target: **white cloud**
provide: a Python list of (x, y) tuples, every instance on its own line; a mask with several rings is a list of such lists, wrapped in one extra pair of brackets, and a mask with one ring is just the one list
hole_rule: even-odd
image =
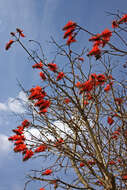
[[(59, 134), (61, 138), (64, 138), (68, 135), (73, 135), (73, 131), (69, 128), (67, 124), (65, 124), (60, 121), (55, 121), (57, 122), (54, 122), (55, 127), (56, 125), (56, 130), (58, 134)], [(66, 136), (66, 134), (67, 134), (67, 135)]]
[(8, 153), (9, 149), (10, 151), (11, 145), (11, 144), (8, 140), (8, 136), (4, 135), (5, 134), (0, 134), (0, 148), (1, 156), (3, 152), (4, 154), (7, 153)]
[(14, 112), (17, 113), (24, 113), (25, 111), (23, 107), (21, 102), (18, 100), (10, 97), (8, 100), (8, 106), (9, 110)]
[(22, 91), (20, 91), (18, 96), (19, 98), (20, 99), (26, 103), (28, 100), (26, 94)]
[(0, 110), (2, 111), (6, 111), (8, 109), (6, 105), (4, 103), (0, 103)]
[(27, 98), (26, 94), (22, 91), (21, 90), (16, 98), (9, 97), (7, 101), (8, 102), (2, 103), (0, 101), (0, 111), (11, 111), (17, 113), (24, 113), (25, 111), (24, 105), (27, 103)]
[[(54, 134), (50, 134), (48, 130), (47, 132), (45, 129), (45, 133), (43, 129), (43, 136), (41, 133), (39, 130), (40, 129), (33, 128), (31, 128), (27, 130), (24, 134), (27, 140), (28, 140), (27, 143), (28, 144), (30, 145), (35, 143), (36, 145), (36, 142), (40, 141), (38, 140), (43, 140), (44, 142), (48, 140), (55, 141), (56, 141), (56, 138), (52, 135)], [(60, 137), (64, 139), (68, 136), (66, 135), (71, 135), (72, 137), (73, 133), (72, 130), (66, 125), (68, 124), (65, 124), (60, 121), (56, 121), (55, 123), (54, 121), (53, 127), (57, 128), (56, 129), (56, 131), (59, 136)]]
[[(57, 140), (56, 139), (51, 131), (51, 134), (45, 127), (45, 132), (43, 127), (43, 136), (41, 133), (41, 129), (39, 132), (39, 129), (35, 128), (31, 128), (27, 130), (24, 135), (25, 135), (26, 139), (28, 140), (27, 143), (27, 144), (32, 145), (30, 144), (35, 144), (40, 141), (43, 140), (43, 142), (47, 142), (45, 141), (50, 140), (53, 142)], [(55, 121), (52, 126), (56, 132), (58, 136), (64, 139), (71, 137), (73, 137), (74, 132), (72, 131), (68, 125), (60, 121)], [(81, 131), (84, 131), (84, 133), (86, 136), (86, 138), (89, 138), (88, 132), (85, 126), (83, 125), (81, 125), (80, 128)], [(89, 120), (91, 126), (92, 128), (93, 124), (92, 120)], [(79, 130), (79, 135), (81, 135), (81, 133)]]

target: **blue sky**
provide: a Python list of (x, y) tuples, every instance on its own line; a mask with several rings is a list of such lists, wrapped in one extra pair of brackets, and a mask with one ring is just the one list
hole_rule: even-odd
[[(15, 31), (16, 27), (23, 29), (25, 34), (27, 38), (23, 40), (28, 48), (29, 46), (28, 39), (33, 39), (40, 42), (47, 56), (49, 61), (52, 60), (52, 46), (46, 43), (50, 40), (50, 36), (52, 36), (59, 42), (63, 41), (62, 37), (63, 35), (62, 27), (66, 24), (68, 20), (72, 20), (76, 22), (80, 25), (85, 27), (92, 32), (100, 32), (107, 27), (111, 28), (111, 17), (107, 16), (106, 11), (114, 12), (118, 9), (126, 13), (127, 1), (125, 0), (111, 0), (109, 1), (99, 0), (39, 0), (1, 0), (0, 3), (0, 63), (1, 61), (0, 76), (0, 141), (1, 145), (0, 150), (0, 190), (23, 190), (25, 178), (25, 174), (31, 169), (35, 166), (34, 169), (39, 161), (29, 161), (26, 163), (22, 163), (21, 155), (14, 154), (12, 150), (12, 145), (8, 144), (7, 137), (11, 134), (11, 130), (16, 127), (19, 123), (20, 119), (14, 116), (11, 111), (15, 111), (15, 113), (22, 113), (22, 108), (20, 104), (13, 100), (17, 97), (23, 98), (23, 95), (18, 85), (17, 78), (24, 86), (27, 89), (31, 88), (32, 84), (36, 84), (39, 82), (39, 78), (36, 72), (33, 71), (31, 66), (32, 62), (28, 62), (28, 57), (22, 48), (15, 44), (7, 53), (5, 50), (5, 45), (10, 39), (9, 33)], [(88, 37), (86, 34), (81, 34), (80, 41), (82, 41), (82, 36), (84, 35), (84, 42), (83, 46), (87, 46), (88, 44), (87, 40), (85, 41)], [(39, 189), (39, 185), (35, 184), (31, 184), (28, 189), (33, 190)]]

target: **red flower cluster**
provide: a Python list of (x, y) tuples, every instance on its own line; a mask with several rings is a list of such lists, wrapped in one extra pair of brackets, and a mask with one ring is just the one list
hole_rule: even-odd
[(43, 173), (42, 171), (42, 175), (49, 175), (53, 172), (52, 171), (51, 169), (49, 169), (45, 170)]
[(80, 162), (80, 167), (82, 167), (86, 165), (82, 162)]
[(108, 165), (116, 165), (116, 162), (113, 160), (112, 160), (108, 162)]
[(84, 105), (88, 105), (89, 104), (88, 100), (84, 100), (83, 104), (84, 102)]
[(25, 37), (25, 35), (24, 35), (22, 30), (18, 28), (16, 28), (16, 30), (19, 34), (21, 37)]
[[(89, 165), (95, 165), (97, 163), (93, 160), (88, 160), (87, 163)], [(81, 167), (85, 166), (84, 162), (80, 162), (80, 167)]]
[(64, 101), (64, 103), (69, 104), (70, 103), (70, 99), (69, 98), (65, 98)]
[(6, 43), (5, 50), (8, 50), (14, 42), (14, 40), (10, 40), (7, 44)]
[(33, 65), (32, 68), (40, 69), (44, 66), (43, 65), (41, 61), (40, 62)]
[(108, 117), (107, 121), (109, 125), (112, 125), (114, 123), (114, 119), (113, 121), (112, 117), (108, 116)]
[(58, 146), (62, 144), (63, 142), (64, 144), (64, 140), (61, 138), (57, 140), (55, 144), (55, 146)]
[(46, 96), (46, 92), (41, 90), (43, 89), (39, 86), (35, 86), (37, 87), (30, 89), (31, 94), (29, 95), (28, 99), (30, 100), (39, 99), (40, 101), (40, 99), (45, 97)]
[(45, 145), (41, 145), (35, 149), (35, 151), (36, 153), (45, 151), (47, 148), (47, 146)]
[(108, 83), (104, 89), (105, 92), (107, 92), (111, 90), (112, 83), (109, 84)]
[(57, 68), (58, 69), (56, 64), (54, 63), (48, 63), (48, 67), (51, 71), (56, 72)]
[(103, 47), (109, 42), (111, 35), (112, 37), (112, 33), (109, 29), (105, 29), (101, 34), (96, 34), (98, 35), (93, 36), (88, 40), (93, 42), (93, 47), (91, 51), (86, 55), (89, 56), (93, 56), (93, 54), (96, 58), (96, 59), (100, 58), (101, 54), (101, 50), (100, 47), (104, 48)]
[(46, 80), (46, 77), (44, 73), (43, 72), (39, 72), (41, 73), (39, 74), (42, 80)]
[(33, 105), (39, 107), (40, 112), (38, 113), (42, 114), (47, 112), (47, 108), (49, 107), (51, 103), (50, 100), (47, 100), (43, 98), (46, 96), (46, 92), (42, 90), (43, 89), (39, 86), (35, 86), (37, 87), (33, 88), (30, 90), (31, 94), (29, 95), (29, 99), (32, 100), (37, 100), (37, 102)]
[(68, 21), (68, 22), (63, 28), (63, 29), (65, 32), (63, 37), (64, 39), (68, 37), (68, 39), (66, 43), (68, 45), (69, 45), (73, 42), (76, 42), (75, 37), (75, 33), (74, 32), (76, 28), (77, 23), (76, 25), (76, 23), (72, 21)]
[(115, 98), (115, 100), (114, 98), (115, 102), (119, 104), (119, 105), (123, 103), (123, 99), (121, 98)]
[(112, 28), (118, 28), (119, 25), (117, 21), (115, 20), (113, 20), (112, 23)]
[(127, 14), (123, 15), (122, 18), (117, 22), (120, 24), (126, 23), (127, 21)]
[(119, 135), (120, 135), (120, 130), (118, 129), (116, 130), (112, 133), (111, 139), (117, 140)]
[(122, 180), (127, 180), (127, 174), (125, 174), (122, 176)]
[(64, 73), (63, 72), (59, 72), (56, 80), (58, 81), (62, 79), (64, 77)]
[(122, 24), (127, 22), (127, 14), (126, 14), (122, 16), (123, 17), (118, 20), (113, 20), (112, 23), (112, 28), (118, 28), (119, 24)]
[[(5, 50), (8, 50), (15, 41), (14, 40), (10, 40), (5, 46)], [(25, 37), (25, 35), (24, 35), (22, 30), (18, 28), (16, 28), (16, 30), (19, 35), (19, 37), (22, 36), (20, 37)], [(12, 32), (10, 33), (12, 37), (14, 37), (16, 33)]]
[(25, 161), (32, 157), (34, 153), (33, 152), (33, 151), (28, 149), (25, 143), (25, 139), (26, 140), (23, 134), (24, 133), (24, 129), (28, 127), (29, 125), (30, 127), (30, 122), (28, 120), (24, 120), (22, 123), (22, 125), (17, 127), (17, 129), (13, 129), (13, 132), (17, 134), (8, 138), (9, 141), (15, 141), (14, 143), (15, 147), (14, 148), (14, 152), (21, 152), (26, 155), (24, 157), (23, 160), (24, 161)]
[(82, 57), (80, 57), (77, 59), (83, 62), (84, 60), (84, 58)]
[(89, 100), (92, 99), (91, 94), (90, 96), (90, 91), (91, 91), (96, 87), (99, 85), (103, 85), (107, 80), (106, 76), (102, 74), (95, 75), (97, 74), (94, 73), (90, 75), (88, 80), (87, 81), (83, 83), (77, 82), (76, 87), (78, 87), (80, 90), (80, 94), (82, 94), (82, 92), (86, 92), (87, 94), (87, 96)]
[(34, 154), (34, 152), (32, 150), (26, 149), (25, 153), (24, 151), (25, 155), (23, 159), (23, 161), (25, 161), (32, 157)]
[(92, 49), (87, 55), (88, 56), (93, 56), (93, 55), (97, 58), (95, 59), (100, 58), (101, 54), (101, 51), (99, 47), (97, 46), (99, 45), (94, 45)]

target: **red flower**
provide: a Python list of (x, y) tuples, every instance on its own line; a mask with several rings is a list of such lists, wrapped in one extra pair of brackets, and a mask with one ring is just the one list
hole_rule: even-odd
[(35, 149), (35, 152), (42, 152), (46, 150), (47, 148), (47, 146), (45, 145), (41, 145)]
[(44, 73), (42, 72), (40, 72), (40, 76), (42, 80), (46, 80), (46, 77)]
[(123, 101), (123, 99), (121, 98), (116, 98), (114, 99), (115, 101), (116, 102), (120, 105)]
[(15, 41), (11, 40), (6, 44), (5, 49), (6, 50), (8, 50), (14, 42)]
[(121, 24), (125, 22), (126, 24), (127, 20), (127, 14), (123, 15), (123, 16), (119, 21), (118, 23)]
[(98, 47), (102, 45), (103, 43), (103, 41), (101, 40), (96, 40), (98, 41), (94, 41), (93, 46), (93, 47), (97, 47), (98, 45)]
[(115, 165), (116, 163), (116, 162), (112, 160), (108, 162), (108, 165)]
[(82, 162), (80, 162), (80, 167), (82, 167), (86, 165)]
[(75, 36), (69, 35), (68, 39), (66, 43), (68, 45), (69, 45), (74, 42), (76, 42), (76, 39), (73, 37)]
[(8, 138), (9, 141), (20, 140), (25, 140), (25, 139), (24, 135), (15, 135)]
[(22, 140), (18, 140), (14, 143), (15, 145), (24, 144), (24, 141)]
[(77, 88), (80, 88), (82, 84), (80, 84), (82, 83), (78, 81), (75, 85)]
[(59, 138), (55, 144), (55, 146), (58, 146), (62, 144), (63, 142), (64, 144), (64, 141), (61, 137), (60, 140)]
[(15, 152), (21, 152), (27, 149), (26, 144), (18, 144), (20, 145), (16, 145), (14, 149)]
[(105, 83), (106, 82), (106, 78), (105, 75), (101, 74), (98, 74), (97, 77), (97, 81), (96, 85), (102, 84), (101, 85)]
[(104, 89), (105, 93), (106, 92), (110, 91), (111, 87), (110, 83), (109, 85), (108, 83)]
[(119, 26), (117, 21), (115, 20), (113, 21), (112, 22), (112, 28), (118, 28), (118, 26)]
[(113, 121), (112, 117), (109, 116), (108, 119), (108, 121), (107, 121), (109, 125), (112, 125), (114, 123), (114, 119)]
[(93, 56), (93, 54), (96, 58), (96, 56), (100, 56), (101, 55), (101, 51), (98, 46), (94, 46), (91, 51), (86, 55), (89, 56)]
[(120, 135), (120, 132), (116, 130), (116, 131), (113, 132), (113, 135)]
[(117, 140), (118, 138), (118, 136), (117, 135), (113, 135), (112, 134), (111, 139), (113, 139)]
[(48, 63), (48, 67), (51, 71), (55, 72), (57, 69), (57, 65), (54, 63)]
[(50, 100), (45, 100), (44, 103), (40, 104), (39, 109), (40, 107), (40, 110), (48, 108), (50, 106), (51, 102)]
[(13, 129), (12, 131), (18, 135), (24, 134), (22, 133), (24, 132), (20, 129)]
[(30, 91), (31, 93), (36, 91), (41, 92), (42, 91), (42, 87), (38, 86), (34, 87), (36, 88), (31, 88)]
[(80, 93), (80, 95), (83, 91), (86, 92), (90, 92), (93, 88), (94, 87), (92, 82), (88, 80), (88, 81), (85, 82), (80, 85), (81, 86)]
[(40, 190), (45, 190), (45, 188), (40, 188)]
[(24, 35), (22, 30), (18, 28), (16, 28), (16, 30), (19, 34), (21, 37), (25, 37), (25, 35)]
[(39, 111), (39, 114), (45, 114), (47, 111), (47, 109), (43, 109)]
[(117, 160), (120, 164), (122, 161), (121, 159), (117, 159)]
[(46, 92), (41, 90), (43, 89), (39, 86), (35, 86), (37, 87), (30, 89), (31, 94), (29, 95), (28, 99), (32, 100), (35, 99), (40, 99), (45, 97), (46, 96)]
[(106, 29), (101, 33), (101, 38), (102, 36), (104, 41), (105, 38), (110, 38), (112, 36), (112, 32), (108, 29)]
[(23, 161), (25, 161), (32, 157), (34, 154), (35, 153), (31, 150), (26, 150), (25, 156), (23, 157)]
[(67, 21), (69, 22), (63, 27), (63, 30), (68, 30), (70, 28), (75, 28), (76, 27), (76, 23), (70, 20), (71, 21)]
[(98, 35), (92, 36), (89, 40), (89, 41), (93, 41), (94, 42), (93, 47), (93, 48), (88, 54), (88, 56), (93, 55), (97, 58), (96, 59), (100, 58), (101, 52), (99, 48), (100, 44), (103, 48), (105, 46), (108, 41), (109, 41), (111, 36), (112, 36), (112, 32), (108, 29), (106, 29), (100, 34), (96, 34)]
[(22, 125), (24, 128), (29, 126), (30, 124), (31, 123), (27, 120), (24, 120), (22, 123)]
[(38, 101), (33, 105), (35, 106), (39, 106), (45, 102), (45, 101), (46, 100), (42, 99)]
[(97, 77), (96, 73), (92, 73), (89, 77), (89, 81), (94, 82), (94, 84), (97, 79)]
[(122, 176), (122, 180), (127, 180), (127, 174), (125, 174)]
[(93, 36), (88, 40), (90, 41), (96, 41), (100, 40), (101, 35), (100, 34), (96, 34), (98, 35)]
[(82, 57), (80, 57), (77, 59), (83, 62), (84, 60), (84, 58)]
[(35, 68), (40, 69), (44, 66), (43, 65), (41, 61), (40, 62), (33, 65), (32, 68)]
[(89, 100), (93, 99), (92, 95), (89, 93), (87, 93), (86, 96), (87, 100)]
[(69, 36), (72, 36), (73, 31), (74, 33), (74, 28), (69, 28), (64, 34), (63, 38), (65, 39), (66, 38)]
[(69, 98), (65, 98), (64, 101), (64, 103), (68, 104), (69, 102), (70, 104), (70, 99)]
[(84, 100), (84, 105), (88, 105), (90, 103), (86, 100)]
[(49, 175), (53, 172), (52, 171), (51, 169), (49, 169), (45, 170), (42, 174), (43, 175)]
[(75, 38), (74, 38), (76, 34), (72, 33), (75, 31), (76, 27), (76, 23), (71, 21), (70, 21), (64, 26), (63, 30), (65, 30), (64, 36), (63, 37), (64, 39), (68, 37), (68, 39), (66, 43), (68, 45), (69, 45), (73, 42), (76, 42)]
[(59, 72), (56, 80), (57, 80), (57, 81), (62, 79), (64, 77), (64, 73), (63, 72)]

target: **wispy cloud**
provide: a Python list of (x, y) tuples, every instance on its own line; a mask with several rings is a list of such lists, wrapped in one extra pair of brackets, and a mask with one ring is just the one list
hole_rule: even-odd
[(11, 145), (11, 144), (8, 140), (8, 136), (4, 135), (5, 134), (0, 134), (0, 149), (1, 155), (8, 153), (9, 149), (10, 151)]
[(0, 103), (0, 110), (2, 111), (6, 111), (7, 110), (7, 106), (3, 103)]
[(16, 98), (10, 97), (8, 99), (5, 103), (0, 102), (0, 111), (11, 111), (15, 113), (24, 113), (25, 111), (24, 105), (26, 104), (27, 100), (26, 94), (22, 91), (21, 91)]

